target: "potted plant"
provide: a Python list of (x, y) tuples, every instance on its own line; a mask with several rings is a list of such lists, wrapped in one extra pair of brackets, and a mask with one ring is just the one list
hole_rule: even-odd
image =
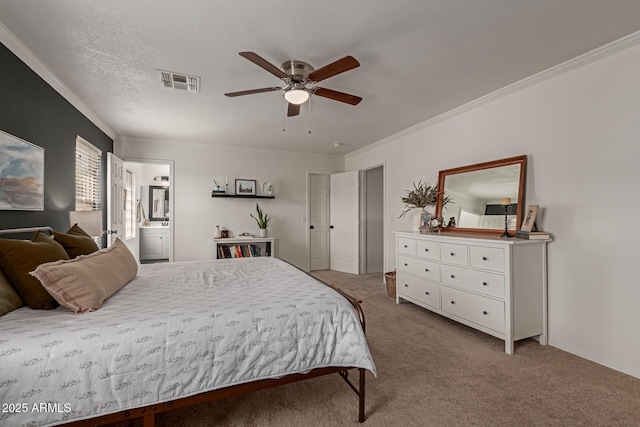
[[(413, 183), (413, 189), (407, 191), (405, 196), (401, 196), (401, 200), (404, 204), (405, 208), (400, 215), (399, 218), (403, 218), (408, 212), (412, 212), (413, 226), (414, 229), (419, 229), (420, 223), (420, 214), (426, 212), (425, 209), (428, 206), (435, 206), (438, 195), (438, 188), (437, 181), (435, 185), (424, 183), (420, 179), (417, 183)], [(442, 205), (443, 209), (451, 200), (450, 197), (444, 194)]]
[(259, 233), (259, 237), (267, 237), (268, 232), (267, 228), (271, 218), (260, 208), (259, 204), (256, 204), (257, 217), (252, 214), (249, 215), (255, 219), (260, 230)]

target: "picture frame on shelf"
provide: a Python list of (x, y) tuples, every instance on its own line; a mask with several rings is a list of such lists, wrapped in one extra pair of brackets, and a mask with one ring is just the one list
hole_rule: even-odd
[(522, 231), (530, 232), (534, 229), (536, 217), (539, 205), (528, 205), (526, 211), (525, 216), (520, 229)]
[(240, 179), (235, 179), (235, 194), (238, 195), (249, 196), (253, 196), (257, 195), (256, 188), (256, 180)]

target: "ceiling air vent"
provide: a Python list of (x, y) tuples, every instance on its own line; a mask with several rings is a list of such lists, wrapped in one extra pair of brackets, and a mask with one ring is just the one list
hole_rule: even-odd
[(171, 88), (193, 92), (200, 92), (200, 78), (198, 77), (191, 76), (164, 71), (161, 71), (161, 79), (163, 86), (167, 88)]

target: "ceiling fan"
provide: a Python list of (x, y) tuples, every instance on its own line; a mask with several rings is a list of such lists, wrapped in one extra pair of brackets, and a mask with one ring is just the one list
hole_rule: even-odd
[(300, 105), (306, 102), (312, 94), (352, 105), (357, 105), (362, 99), (361, 97), (317, 86), (310, 86), (328, 78), (360, 66), (359, 62), (351, 56), (347, 56), (316, 70), (309, 64), (302, 61), (292, 60), (284, 62), (280, 68), (278, 68), (254, 52), (242, 52), (238, 54), (279, 78), (285, 83), (286, 87), (271, 87), (227, 93), (224, 94), (229, 97), (234, 97), (252, 94), (275, 91), (281, 91), (288, 104), (287, 116), (297, 116), (300, 111)]

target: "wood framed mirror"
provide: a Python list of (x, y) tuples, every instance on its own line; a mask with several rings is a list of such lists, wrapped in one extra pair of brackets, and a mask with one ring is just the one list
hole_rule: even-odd
[[(490, 234), (501, 235), (505, 229), (505, 208), (507, 212), (507, 228), (512, 236), (521, 226), (524, 198), (524, 188), (526, 168), (526, 155), (518, 156), (440, 171), (438, 181), (438, 196), (436, 204), (436, 216), (442, 218), (443, 224), (442, 231)], [(507, 198), (511, 198), (511, 204), (503, 206), (502, 201)], [(448, 196), (450, 200), (443, 208), (443, 196)]]

